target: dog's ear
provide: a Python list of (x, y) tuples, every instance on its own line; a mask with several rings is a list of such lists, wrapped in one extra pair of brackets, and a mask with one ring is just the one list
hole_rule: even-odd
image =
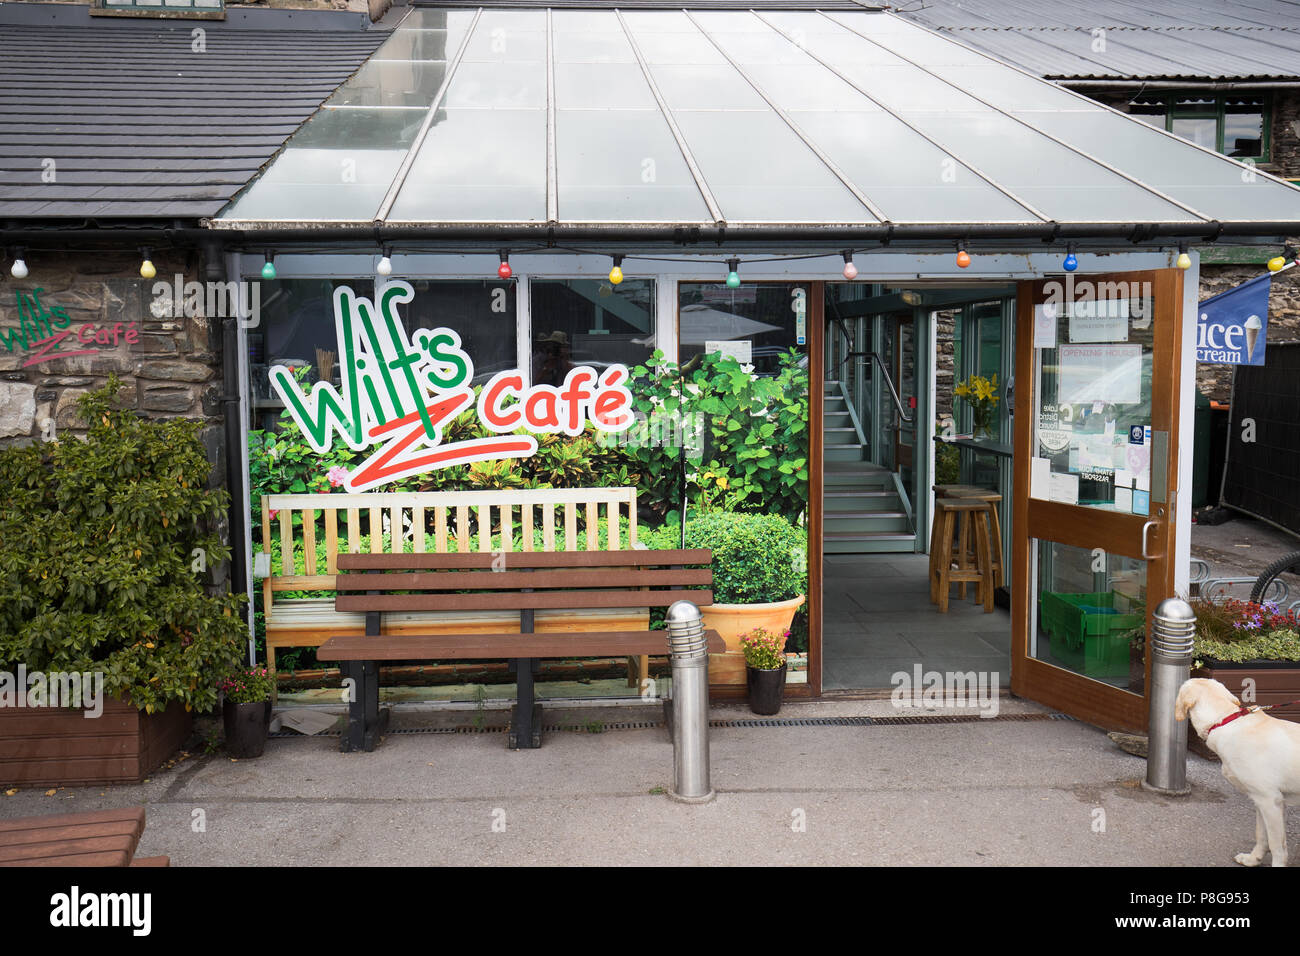
[(1197, 690), (1196, 685), (1189, 680), (1183, 684), (1177, 696), (1175, 706), (1175, 714), (1176, 722), (1186, 720), (1189, 709), (1194, 706)]

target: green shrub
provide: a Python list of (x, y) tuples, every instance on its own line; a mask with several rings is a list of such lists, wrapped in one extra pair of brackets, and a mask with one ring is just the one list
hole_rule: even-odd
[[(792, 599), (807, 592), (807, 542), (805, 533), (781, 516), (717, 512), (704, 514), (687, 521), (686, 548), (709, 548), (713, 554), (714, 598), (717, 603), (733, 604), (778, 602)], [(669, 549), (680, 547), (680, 528), (666, 526), (647, 536), (646, 544), (654, 548)]]
[(1253, 634), (1232, 640), (1221, 640), (1197, 635), (1195, 642), (1195, 656), (1200, 659), (1233, 663), (1242, 663), (1259, 660), (1273, 660), (1300, 661), (1300, 634), (1293, 630), (1282, 629)]
[(229, 550), (211, 530), (223, 516), (229, 501), (226, 491), (205, 488), (212, 468), (198, 436), (200, 422), (147, 420), (113, 406), (120, 384), (114, 377), (106, 387), (81, 397), (78, 406), (90, 429), (86, 441), (74, 440), (0, 450), (0, 483), (9, 493), (0, 515), (0, 666), (26, 665), (29, 670), (103, 672), (105, 691), (152, 713), (175, 701), (197, 710), (209, 710), (217, 700), (217, 682), (239, 663), (246, 638), (241, 595), (210, 595), (206, 583), (212, 568), (229, 557)]
[[(708, 352), (681, 368), (666, 360), (658, 349), (645, 364), (630, 369), (634, 411), (652, 421), (703, 422), (705, 448), (689, 448), (687, 454), (686, 495), (692, 508), (709, 510), (713, 508), (789, 516), (796, 520), (806, 510), (808, 497), (808, 466), (809, 376), (800, 354), (793, 349), (781, 356), (777, 376), (757, 376), (745, 371), (733, 357)], [(646, 480), (639, 488), (639, 500), (672, 525), (682, 502), (680, 446), (607, 436), (605, 443), (617, 442)], [(689, 444), (692, 437), (683, 435), (681, 440)]]

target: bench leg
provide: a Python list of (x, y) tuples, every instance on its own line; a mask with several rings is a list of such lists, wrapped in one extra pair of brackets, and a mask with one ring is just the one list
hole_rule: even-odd
[(516, 675), (517, 688), (516, 703), (512, 710), (512, 717), (507, 746), (511, 749), (533, 749), (541, 747), (541, 707), (535, 703), (534, 677), (539, 671), (539, 659), (520, 659), (511, 661), (510, 668)]
[(350, 702), (347, 726), (340, 742), (341, 752), (364, 751), (373, 751), (388, 722), (389, 711), (386, 707), (381, 713), (379, 706), (378, 663), (373, 661), (342, 662), (343, 675), (353, 680), (353, 697)]
[(267, 640), (266, 647), (268, 662), (268, 670), (270, 678), (272, 682), (271, 695), (272, 704), (278, 703), (278, 687), (276, 657), (276, 646)]

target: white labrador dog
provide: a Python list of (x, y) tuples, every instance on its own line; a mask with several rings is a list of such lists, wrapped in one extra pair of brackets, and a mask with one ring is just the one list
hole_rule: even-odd
[(1261, 864), (1266, 848), (1271, 851), (1273, 867), (1285, 867), (1288, 861), (1284, 809), (1287, 803), (1300, 803), (1300, 724), (1274, 718), (1263, 712), (1253, 711), (1240, 715), (1244, 705), (1217, 680), (1197, 678), (1187, 680), (1181, 687), (1176, 700), (1175, 717), (1180, 721), (1190, 717), (1192, 725), (1210, 749), (1221, 758), (1223, 775), (1233, 786), (1251, 799), (1257, 808), (1256, 843), (1251, 852), (1236, 854), (1235, 861), (1251, 867)]

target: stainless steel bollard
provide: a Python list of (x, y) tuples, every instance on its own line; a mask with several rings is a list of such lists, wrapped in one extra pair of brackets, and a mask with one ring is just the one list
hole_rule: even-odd
[(1152, 654), (1147, 776), (1143, 788), (1173, 796), (1190, 792), (1186, 777), (1188, 721), (1175, 721), (1175, 701), (1182, 684), (1189, 678), (1194, 646), (1195, 613), (1188, 603), (1178, 598), (1170, 598), (1161, 602), (1155, 610), (1151, 649)]
[(710, 783), (709, 751), (708, 660), (707, 642), (699, 608), (689, 601), (677, 601), (666, 612), (672, 668), (672, 734), (674, 754), (674, 785), (668, 796), (680, 802), (701, 803), (711, 801), (715, 795)]

